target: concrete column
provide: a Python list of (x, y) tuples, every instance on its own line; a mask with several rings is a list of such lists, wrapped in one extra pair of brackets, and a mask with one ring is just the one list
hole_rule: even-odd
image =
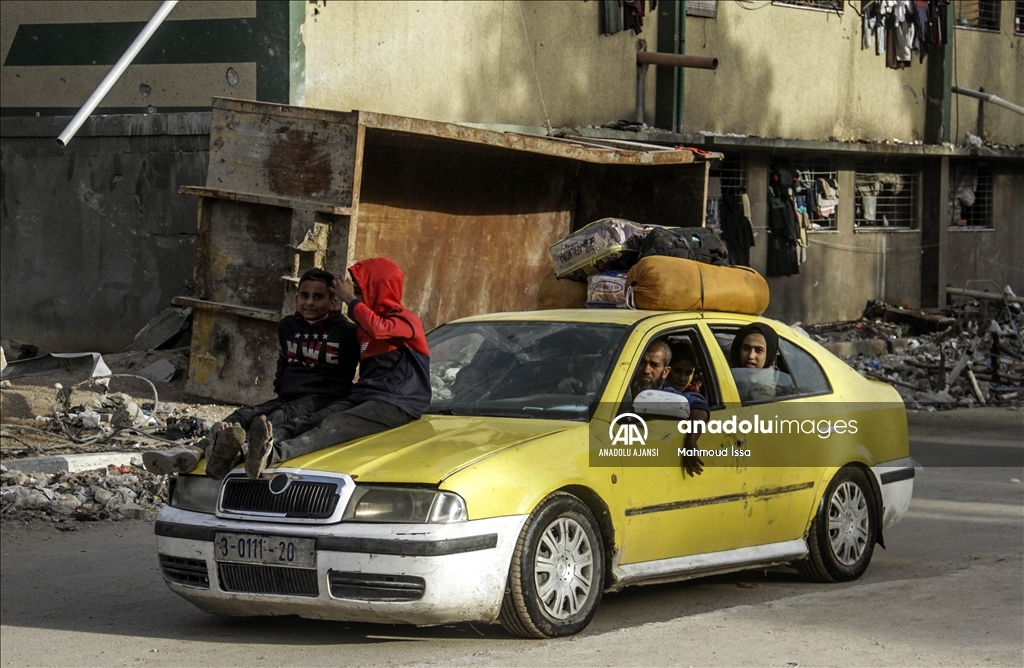
[(941, 157), (928, 160), (923, 166), (920, 191), (922, 199), (921, 234), (922, 253), (921, 262), (921, 305), (925, 308), (943, 306), (946, 302), (946, 272), (948, 227), (950, 223), (947, 202), (949, 190), (949, 157)]
[(762, 153), (746, 153), (745, 158), (747, 192), (751, 207), (751, 222), (754, 233), (755, 244), (750, 253), (751, 267), (763, 275), (766, 273), (768, 240), (767, 227), (767, 197), (769, 158), (768, 154)]

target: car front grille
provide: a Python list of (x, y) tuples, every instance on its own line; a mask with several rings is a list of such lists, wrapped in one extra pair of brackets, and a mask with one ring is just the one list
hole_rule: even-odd
[(332, 571), (328, 575), (331, 597), (338, 598), (371, 601), (414, 601), (422, 598), (425, 590), (425, 579), (414, 576)]
[(234, 593), (269, 594), (309, 597), (316, 597), (320, 594), (316, 569), (304, 569), (250, 564), (218, 563), (218, 574), (221, 590)]
[(210, 587), (209, 578), (206, 561), (159, 554), (159, 559), (161, 570), (166, 580), (179, 584), (206, 589)]
[(339, 482), (331, 481), (293, 480), (281, 493), (275, 494), (271, 492), (269, 479), (251, 479), (244, 477), (230, 477), (225, 481), (220, 504), (221, 510), (228, 513), (245, 514), (271, 514), (296, 519), (328, 519), (335, 513), (340, 496)]

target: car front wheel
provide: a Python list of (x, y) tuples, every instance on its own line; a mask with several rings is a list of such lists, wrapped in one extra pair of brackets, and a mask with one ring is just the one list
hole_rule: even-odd
[(596, 612), (604, 586), (604, 554), (600, 531), (590, 510), (577, 497), (564, 493), (555, 493), (546, 498), (531, 515), (519, 537), (513, 554), (508, 581), (499, 619), (506, 631), (523, 637), (550, 638), (575, 634), (587, 626)]
[(865, 572), (871, 559), (878, 532), (878, 511), (867, 476), (863, 469), (856, 467), (844, 467), (838, 472), (829, 485), (817, 514), (812, 522), (808, 536), (809, 555), (798, 565), (802, 574), (812, 580), (828, 582), (839, 582), (857, 579)]

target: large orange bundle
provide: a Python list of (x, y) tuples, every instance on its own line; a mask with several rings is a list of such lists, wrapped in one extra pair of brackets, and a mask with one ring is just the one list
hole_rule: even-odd
[(567, 279), (557, 279), (553, 272), (544, 277), (538, 289), (537, 296), (537, 308), (542, 310), (548, 309), (583, 308), (587, 299), (587, 284)]
[(632, 287), (635, 308), (647, 310), (674, 310), (681, 311), (704, 310), (759, 315), (764, 312), (769, 303), (769, 288), (764, 278), (756, 271), (747, 267), (730, 267), (716, 266), (687, 259), (665, 256), (649, 256), (639, 261), (629, 272), (626, 285)]

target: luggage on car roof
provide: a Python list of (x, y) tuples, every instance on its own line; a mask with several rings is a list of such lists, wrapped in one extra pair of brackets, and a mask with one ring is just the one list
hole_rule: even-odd
[(639, 259), (651, 256), (665, 256), (689, 259), (710, 264), (723, 266), (729, 264), (727, 247), (715, 230), (700, 227), (666, 228), (654, 227), (647, 235), (640, 249)]
[(628, 273), (627, 284), (632, 293), (631, 301), (636, 308), (647, 310), (672, 310), (685, 311), (704, 310), (759, 315), (768, 307), (770, 297), (767, 282), (758, 272), (747, 267), (720, 267), (682, 258), (662, 256), (649, 256), (639, 261)]

